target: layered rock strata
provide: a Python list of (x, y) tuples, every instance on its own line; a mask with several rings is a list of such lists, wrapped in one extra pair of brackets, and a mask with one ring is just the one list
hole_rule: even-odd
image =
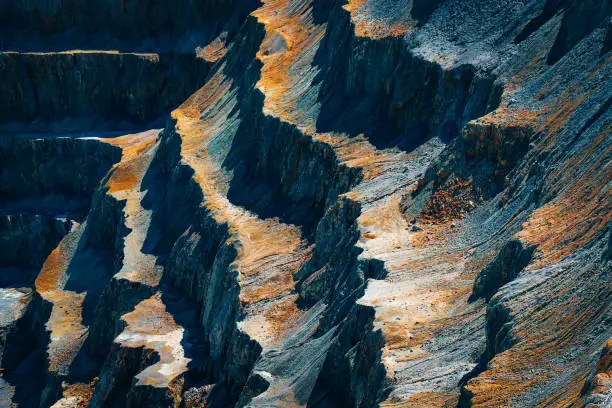
[[(231, 34), (219, 36), (198, 51), (207, 68), (204, 85), (170, 113), (164, 128), (114, 137), (56, 138), (9, 137), (6, 150), (29, 153), (29, 161), (9, 161), (0, 171), (7, 209), (0, 244), (29, 252), (28, 277), (2, 290), (2, 399), (22, 406), (325, 407), (457, 407), (606, 406), (610, 400), (610, 214), (610, 55), (609, 2), (527, 1), (377, 1), (265, 0), (247, 16), (218, 12), (217, 18), (242, 22)], [(126, 106), (169, 110), (146, 92)], [(0, 260), (14, 269), (20, 259), (3, 251)], [(41, 231), (45, 239), (31, 244), (31, 231)], [(81, 19), (76, 2), (69, 18)], [(79, 111), (69, 104), (61, 108), (71, 115)], [(50, 167), (68, 171), (58, 178)], [(52, 31), (64, 23), (50, 20)], [(69, 166), (88, 168), (82, 174)]]

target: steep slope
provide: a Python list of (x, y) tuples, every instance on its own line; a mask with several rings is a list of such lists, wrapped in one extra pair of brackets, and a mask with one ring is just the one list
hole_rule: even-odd
[[(73, 3), (62, 15), (39, 13), (19, 4), (8, 9), (24, 26), (4, 28), (24, 33), (23, 51), (44, 38), (57, 50), (75, 32), (87, 32), (80, 41), (95, 45), (98, 31), (122, 52), (3, 53), (6, 60), (30, 62), (35, 74), (23, 74), (6, 64), (7, 108), (20, 111), (0, 120), (11, 130), (43, 129), (45, 135), (7, 134), (0, 144), (3, 222), (0, 231), (2, 299), (2, 399), (21, 406), (328, 407), (523, 407), (608, 406), (612, 398), (610, 358), (611, 158), (610, 1), (522, 1), (266, 0), (238, 7), (231, 2), (186, 3), (165, 11), (165, 5), (116, 9), (116, 2)], [(144, 127), (192, 92), (168, 117), (164, 129), (118, 136), (98, 130)], [(48, 130), (95, 129), (85, 137), (49, 135)], [(90, 10), (109, 21), (108, 27), (82, 25)], [(174, 61), (160, 68), (150, 44)], [(114, 89), (107, 86), (117, 63), (122, 74)], [(28, 107), (24, 91), (35, 88), (37, 103)], [(89, 98), (89, 74), (101, 89)], [(27, 262), (9, 252), (11, 246), (29, 257)], [(167, 50), (189, 48), (190, 57)], [(44, 107), (57, 97), (65, 103)]]

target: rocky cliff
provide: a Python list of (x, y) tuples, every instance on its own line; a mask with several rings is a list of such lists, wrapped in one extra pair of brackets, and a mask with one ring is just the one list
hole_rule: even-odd
[(26, 407), (579, 407), (606, 407), (612, 404), (611, 168), (612, 1), (486, 0), (296, 0), (167, 2), (34, 0), (0, 5), (1, 80), (0, 147), (0, 405)]

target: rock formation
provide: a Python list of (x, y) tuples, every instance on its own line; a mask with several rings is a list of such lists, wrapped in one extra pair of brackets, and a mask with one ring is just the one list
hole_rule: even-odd
[(612, 407), (612, 228), (612, 110), (612, 0), (286, 0), (236, 1), (32, 0), (0, 4), (0, 391), (0, 406), (37, 407), (539, 407)]

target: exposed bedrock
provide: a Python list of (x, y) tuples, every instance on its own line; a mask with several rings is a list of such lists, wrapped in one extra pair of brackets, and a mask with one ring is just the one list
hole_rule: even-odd
[[(369, 312), (365, 306), (356, 306), (355, 302), (363, 293), (367, 279), (383, 279), (386, 274), (383, 263), (375, 259), (366, 260), (358, 258), (363, 249), (356, 246), (358, 240), (360, 236), (357, 219), (361, 213), (361, 206), (351, 199), (343, 198), (327, 210), (325, 215), (318, 224), (314, 241), (316, 245), (312, 257), (295, 276), (298, 283), (300, 301), (306, 305), (311, 306), (320, 301), (324, 301), (329, 307), (321, 322), (321, 333), (343, 322), (344, 318), (352, 313), (367, 316)], [(353, 309), (360, 309), (359, 313)]]
[(200, 204), (202, 200), (202, 192), (192, 177), (194, 172), (190, 167), (181, 163), (180, 151), (181, 141), (174, 128), (175, 121), (170, 119), (159, 137), (159, 147), (148, 171), (143, 180), (143, 187), (149, 191), (148, 195), (142, 200), (143, 207), (152, 211), (152, 223), (160, 232), (153, 252), (164, 263), (178, 238), (182, 235), (195, 219), (196, 214), (200, 211)]
[(494, 85), (495, 75), (477, 70), (469, 65), (462, 65), (449, 70), (414, 54), (401, 37), (388, 37), (376, 40), (354, 35), (349, 13), (339, 7), (334, 7), (329, 14), (329, 25), (313, 62), (322, 69), (314, 83), (319, 82), (323, 91), (321, 95), (321, 111), (317, 123), (318, 131), (340, 131), (355, 135), (364, 133), (373, 144), (379, 148), (398, 146), (403, 149), (411, 150), (431, 136), (438, 136), (446, 140), (454, 138), (465, 123), (495, 108), (499, 102), (501, 89)]
[(29, 139), (25, 137), (2, 136), (0, 140), (0, 204), (3, 215), (0, 230), (0, 266), (2, 270), (0, 280), (3, 286), (21, 285), (31, 286), (45, 260), (71, 228), (71, 220), (81, 220), (87, 213), (93, 192), (110, 167), (120, 156), (119, 150), (107, 144), (94, 140), (61, 138), (57, 139)]
[(195, 303), (198, 323), (204, 329), (201, 337), (197, 339), (197, 347), (208, 351), (202, 358), (194, 360), (191, 368), (194, 379), (206, 380), (209, 384), (216, 384), (211, 400), (221, 405), (235, 402), (242, 387), (245, 383), (255, 361), (261, 351), (261, 347), (238, 329), (235, 322), (240, 319), (241, 308), (239, 298), (239, 288), (237, 280), (237, 272), (232, 264), (236, 257), (236, 249), (226, 243), (229, 237), (226, 225), (217, 225), (213, 219), (205, 214), (201, 214), (199, 223), (192, 225), (176, 243), (165, 267), (164, 282), (176, 291)]
[(567, 10), (564, 14), (556, 39), (549, 53), (547, 62), (553, 64), (560, 59), (581, 40), (592, 32), (601, 22), (606, 20), (612, 12), (612, 3), (608, 1), (587, 0), (570, 2)]
[(236, 323), (240, 318), (241, 310), (236, 268), (233, 264), (237, 256), (236, 247), (231, 243), (231, 236), (227, 225), (218, 223), (210, 214), (208, 209), (197, 204), (202, 202), (202, 192), (193, 179), (193, 169), (178, 161), (181, 141), (174, 129), (175, 122), (170, 122), (163, 134), (159, 151), (155, 161), (168, 183), (164, 193), (163, 206), (154, 209), (154, 219), (166, 234), (158, 247), (160, 258), (166, 258), (162, 283), (170, 297), (173, 292), (184, 299), (195, 309), (196, 321), (190, 323), (189, 331), (200, 334), (192, 339), (190, 372), (185, 384), (185, 391), (203, 381), (208, 384), (215, 384), (208, 398), (209, 402), (221, 406), (235, 402), (261, 350), (260, 346), (238, 330)]
[[(159, 130), (135, 135), (124, 136), (128, 147), (123, 146), (123, 158), (108, 173), (93, 195), (91, 209), (88, 215), (87, 224), (82, 241), (84, 247), (104, 255), (111, 267), (105, 276), (99, 276), (95, 291), (85, 297), (82, 314), (83, 322), (89, 326), (89, 336), (72, 364), (70, 375), (72, 380), (89, 382), (105, 360), (110, 358), (109, 350), (115, 347), (112, 340), (124, 329), (125, 324), (120, 318), (125, 314), (131, 312), (139, 302), (154, 294), (157, 284), (155, 257), (150, 253), (158, 237), (156, 229), (140, 231), (140, 216), (144, 210), (139, 203), (150, 196), (142, 180), (149, 170), (147, 163), (153, 153), (147, 151), (147, 143), (154, 139)], [(141, 249), (131, 234), (145, 234), (139, 239), (143, 241)], [(76, 282), (71, 289), (86, 290)], [(152, 245), (147, 242), (148, 234), (154, 235)], [(128, 146), (132, 139), (136, 139), (134, 147)], [(146, 260), (138, 258), (142, 253), (144, 257), (151, 255)], [(140, 134), (144, 138), (144, 142), (137, 141)], [(139, 280), (139, 273), (147, 275)], [(129, 269), (121, 275), (127, 264)], [(147, 192), (140, 195), (141, 188)], [(132, 198), (130, 193), (135, 194), (137, 198)], [(128, 273), (135, 273), (134, 278)], [(132, 249), (137, 251), (135, 256)]]
[[(114, 336), (119, 329), (114, 321), (100, 331), (100, 320), (105, 321), (117, 316), (123, 308), (129, 310), (129, 299), (135, 302), (138, 295), (145, 297), (149, 292), (141, 294), (136, 290), (113, 291), (113, 274), (123, 258), (117, 252), (123, 250), (122, 238), (125, 234), (123, 220), (120, 216), (122, 208), (121, 203), (107, 199), (103, 206), (95, 197), (87, 220), (69, 233), (46, 262), (36, 282), (36, 289), (51, 306), (52, 313), (45, 326), (50, 338), (46, 345), (49, 363), (45, 366), (46, 378), (41, 394), (41, 406), (50, 406), (63, 397), (67, 385), (74, 381), (92, 381), (92, 375), (104, 359), (105, 354), (101, 357), (97, 353), (106, 353)], [(89, 353), (91, 342), (99, 347), (95, 353)], [(97, 211), (102, 211), (103, 219)], [(108, 292), (113, 292), (110, 300)]]
[[(483, 357), (483, 363), (487, 361), (486, 371), (468, 382), (463, 391), (461, 406), (491, 406), (506, 404), (533, 406), (542, 401), (556, 407), (565, 399), (575, 399), (583, 403), (587, 397), (590, 384), (600, 371), (601, 345), (607, 344), (609, 338), (610, 320), (609, 302), (610, 294), (605, 282), (609, 282), (609, 265), (601, 255), (605, 245), (599, 240), (590, 249), (575, 255), (552, 267), (524, 272), (512, 283), (503, 287), (499, 293), (490, 301), (487, 314), (487, 350)], [(513, 384), (506, 382), (525, 369), (532, 370), (531, 379), (560, 390), (558, 394), (545, 392), (543, 387), (526, 393), (523, 388), (531, 385), (519, 382)], [(557, 329), (552, 332), (531, 332), (530, 327), (543, 324)], [(534, 363), (525, 365), (515, 358), (520, 355), (528, 355)], [(567, 272), (582, 264), (577, 276)], [(508, 373), (491, 382), (491, 378), (502, 372)], [(551, 370), (563, 370), (562, 375), (552, 375)], [(609, 388), (605, 387), (599, 390), (608, 393)], [(590, 263), (582, 263), (586, 258), (590, 258)], [(564, 327), (570, 322), (571, 330)], [(566, 388), (557, 388), (564, 384)]]
[(375, 406), (387, 396), (389, 390), (385, 375), (385, 369), (381, 363), (381, 350), (384, 346), (384, 339), (380, 331), (373, 331), (374, 311), (369, 307), (356, 305), (345, 315), (331, 346), (308, 403), (309, 407), (339, 407), (343, 406), (360, 407), (370, 407)]
[[(604, 85), (609, 73), (609, 56), (601, 54), (609, 29), (603, 22), (588, 33), (575, 24), (562, 34), (572, 15), (589, 22), (593, 14), (561, 0), (504, 3), (496, 1), (349, 1), (272, 0), (264, 2), (230, 39), (197, 91), (173, 112), (164, 129), (105, 141), (67, 139), (11, 141), (10, 166), (0, 174), (10, 202), (55, 194), (78, 197), (86, 202), (71, 224), (27, 215), (5, 237), (40, 254), (33, 263), (61, 239), (45, 263), (33, 294), (3, 288), (0, 301), (11, 304), (9, 320), (2, 317), (3, 365), (13, 400), (23, 406), (168, 407), (389, 407), (512, 407), (584, 405), (608, 399), (610, 316), (610, 88)], [(130, 37), (177, 35), (206, 25), (195, 9), (220, 10), (215, 19), (224, 20), (226, 7), (252, 7), (250, 3), (218, 2), (182, 3), (157, 21), (163, 3), (127, 3), (120, 16), (103, 14), (120, 3), (108, 2), (94, 20), (107, 16), (110, 31), (131, 20)], [(59, 32), (83, 19), (81, 1), (60, 6), (67, 13), (19, 17), (47, 32)], [(100, 60), (116, 58), (126, 72), (148, 70), (154, 56), (99, 53)], [(155, 89), (144, 104), (121, 100), (129, 115), (155, 116)], [(576, 41), (553, 66), (546, 60), (559, 34)], [(375, 24), (412, 19), (409, 24), (371, 32), (363, 28), (364, 16), (380, 17)], [(10, 6), (13, 13), (41, 10), (39, 2)], [(47, 238), (34, 244), (20, 238), (43, 228)], [(68, 207), (63, 200), (52, 215), (63, 214)], [(88, 70), (110, 72), (111, 68), (86, 65)], [(87, 54), (58, 54), (78, 61)], [(57, 11), (58, 3), (47, 1), (48, 11)]]
[(375, 260), (362, 260), (358, 258), (362, 250), (356, 246), (359, 235), (357, 220), (361, 210), (359, 204), (351, 200), (345, 199), (331, 207), (318, 225), (313, 256), (296, 277), (300, 283), (300, 296), (307, 305), (321, 300), (328, 306), (321, 320), (318, 335), (332, 332), (331, 345), (308, 402), (308, 406), (318, 407), (335, 406), (346, 406), (363, 407), (374, 406), (385, 397), (388, 391), (385, 376), (385, 370), (380, 361), (384, 342), (381, 332), (373, 328), (374, 312), (371, 307), (356, 304), (356, 300), (363, 295), (368, 279), (383, 279), (386, 274), (382, 262)]
[(93, 128), (120, 130), (143, 125), (155, 120), (175, 107), (202, 85), (210, 66), (209, 62), (196, 56), (195, 52), (182, 54), (169, 53), (163, 54), (149, 54), (119, 53), (111, 51), (75, 51), (40, 53), (24, 53), (8, 52), (0, 53), (0, 70), (5, 73), (0, 81), (0, 90), (6, 97), (2, 99), (0, 121), (7, 129), (43, 130), (50, 128), (73, 130), (87, 130)]
[[(20, 136), (4, 136), (2, 140), (3, 167), (2, 171), (3, 211), (16, 214), (3, 217), (3, 263), (11, 264), (3, 269), (2, 280), (9, 279), (8, 270), (36, 271), (36, 292), (28, 296), (32, 298), (24, 317), (18, 320), (16, 336), (33, 339), (29, 344), (9, 336), (7, 343), (10, 351), (16, 347), (24, 353), (11, 351), (10, 358), (21, 358), (22, 362), (17, 368), (3, 363), (5, 378), (14, 388), (13, 401), (25, 407), (45, 406), (49, 406), (63, 394), (61, 384), (68, 374), (60, 368), (64, 358), (69, 359), (73, 351), (70, 336), (82, 326), (72, 321), (75, 313), (86, 321), (90, 315), (101, 291), (110, 276), (104, 272), (105, 265), (112, 267), (112, 254), (107, 245), (87, 245), (80, 231), (86, 228), (79, 226), (88, 210), (92, 195), (110, 168), (121, 156), (121, 150), (100, 140), (67, 138), (32, 139)], [(20, 276), (20, 280), (6, 283), (34, 287), (34, 277)], [(36, 371), (35, 378), (29, 379), (24, 371)], [(98, 221), (107, 228), (111, 217)], [(112, 204), (103, 209), (111, 213)], [(21, 369), (21, 364), (28, 364), (27, 368)], [(81, 296), (76, 292), (88, 292)]]
[(491, 264), (481, 270), (475, 280), (472, 294), (472, 298), (486, 297), (490, 298), (502, 286), (516, 278), (522, 269), (528, 265), (532, 258), (535, 247), (524, 248), (523, 244), (519, 241), (510, 241), (503, 246), (500, 252)]
[(328, 209), (318, 225), (314, 241), (316, 245), (311, 259), (297, 274), (300, 302), (311, 307), (318, 302), (324, 302), (327, 307), (321, 319), (316, 336), (323, 336), (331, 333), (331, 344), (307, 404), (314, 407), (340, 406), (369, 407), (384, 399), (387, 392), (385, 370), (380, 361), (384, 341), (380, 331), (373, 329), (374, 311), (370, 307), (356, 304), (356, 300), (363, 295), (367, 279), (383, 279), (386, 274), (383, 263), (375, 259), (369, 260), (358, 259), (362, 249), (356, 246), (359, 235), (357, 219), (361, 212), (360, 203), (344, 198)]
[(107, 406), (120, 407), (137, 407), (141, 406), (152, 407), (173, 407), (173, 401), (167, 397), (165, 389), (158, 389), (156, 393), (151, 387), (147, 387), (146, 393), (138, 392), (144, 387), (133, 387), (135, 381), (134, 376), (147, 367), (155, 363), (158, 358), (155, 352), (141, 348), (126, 348), (114, 343), (108, 355), (106, 362), (102, 368), (100, 377), (96, 384), (96, 391), (89, 403), (88, 407), (103, 407)]
[(49, 335), (45, 329), (45, 324), (50, 317), (51, 309), (51, 304), (44, 300), (38, 293), (30, 293), (25, 300), (26, 307), (23, 313), (5, 333), (3, 328), (3, 345), (1, 366), (3, 370), (3, 377), (13, 388), (12, 402), (24, 407), (38, 407), (42, 390), (46, 385), (48, 379), (45, 375), (47, 364), (45, 348), (49, 340)]
[[(357, 406), (370, 406), (386, 397), (385, 370), (380, 362), (384, 342), (381, 333), (372, 331), (374, 315), (371, 308), (354, 303), (362, 295), (368, 278), (382, 279), (386, 275), (382, 263), (375, 259), (369, 262), (357, 260), (362, 249), (355, 247), (360, 234), (355, 221), (360, 213), (359, 204), (346, 199), (330, 206), (337, 193), (333, 193), (330, 200), (318, 192), (315, 196), (320, 204), (314, 209), (325, 208), (325, 214), (318, 225), (314, 238), (315, 248), (312, 258), (296, 275), (300, 300), (308, 308), (321, 301), (328, 305), (323, 315), (318, 335), (332, 334), (331, 347), (319, 373), (313, 373), (318, 380), (311, 394), (311, 404), (347, 404)], [(438, 102), (434, 102), (435, 92), (427, 98), (414, 97), (428, 105), (427, 121), (437, 112), (441, 119), (429, 128), (414, 126), (414, 113), (403, 116), (388, 108), (390, 115), (383, 111), (390, 92), (410, 92), (410, 87), (423, 87), (414, 92), (427, 92), (428, 88), (421, 85), (423, 78), (413, 83), (389, 83), (387, 91), (375, 84), (369, 93), (361, 88), (368, 81), (365, 70), (350, 74), (349, 93), (335, 110), (326, 104), (325, 96), (338, 93), (324, 86), (338, 81), (327, 78), (337, 67), (352, 64), (353, 56), (349, 55), (339, 62), (315, 60), (324, 73), (328, 67), (331, 73), (319, 74), (329, 83), (323, 82), (323, 113), (353, 115), (339, 126), (337, 122), (322, 130), (351, 131), (342, 127), (350, 122), (359, 130), (379, 130), (380, 123), (391, 123), (388, 134), (395, 139), (382, 141), (386, 146), (400, 144), (406, 149), (431, 136), (453, 137), (464, 122), (485, 112), (490, 98), (494, 108), (500, 92), (493, 85), (493, 79), (471, 81), (475, 75), (471, 68), (459, 69), (456, 74), (450, 74), (439, 66), (410, 56), (402, 57), (390, 57), (389, 67), (396, 65), (398, 58), (405, 58), (415, 64), (407, 72), (421, 72), (423, 77), (434, 75), (436, 84), (451, 83), (449, 92), (442, 84)], [(244, 168), (253, 170), (234, 173), (231, 187), (239, 191), (245, 179), (261, 185), (260, 192), (278, 191), (268, 186), (281, 185), (280, 196), (291, 200), (308, 191), (309, 184), (291, 175), (295, 168), (310, 175), (309, 157), (305, 154), (293, 162), (292, 167), (271, 165), (269, 157), (285, 157), (287, 150), (279, 146), (265, 147), (275, 132), (268, 131), (251, 141), (239, 133), (233, 141), (233, 152), (241, 153), (241, 160), (246, 161), (253, 157), (255, 165), (247, 163)], [(244, 194), (244, 198), (232, 193), (231, 188), (229, 198), (234, 202), (254, 211), (263, 216), (284, 215), (270, 206), (261, 205), (253, 198), (262, 194)], [(375, 41), (365, 47), (367, 56), (364, 61), (378, 61), (383, 56), (401, 54), (403, 48), (398, 40), (395, 47), (377, 47)], [(258, 406), (259, 400), (269, 393), (266, 377), (255, 373), (250, 378), (247, 394), (256, 395), (252, 406)], [(456, 103), (459, 114), (444, 122), (445, 108)], [(247, 120), (249, 135), (258, 134), (261, 121)], [(420, 132), (407, 143), (402, 139), (413, 126)], [(352, 102), (364, 99), (369, 105), (356, 113)], [(325, 40), (331, 44), (335, 25), (329, 24)], [(472, 112), (462, 114), (468, 101), (477, 105)], [(347, 189), (357, 184), (361, 177), (354, 177), (350, 183), (341, 182)], [(235, 168), (232, 155), (223, 163), (231, 169)], [(354, 40), (358, 45), (352, 44), (342, 49), (350, 50), (360, 46), (358, 40)], [(298, 218), (288, 220), (305, 226), (309, 225)], [(292, 131), (291, 127), (286, 125), (272, 128)], [(359, 65), (361, 52), (360, 48), (355, 57)], [(377, 135), (370, 135), (365, 132), (375, 144)], [(248, 119), (249, 109), (240, 112)], [(355, 174), (360, 176), (360, 169), (350, 169)], [(252, 150), (264, 152), (259, 155), (252, 155)], [(255, 92), (255, 98), (251, 97), (251, 106), (258, 98)], [(373, 116), (379, 115), (370, 123), (365, 123)], [(309, 147), (300, 150), (312, 154)], [(392, 77), (391, 71), (380, 74)], [(472, 98), (471, 92), (483, 95)], [(305, 146), (313, 141), (304, 138)], [(366, 73), (377, 75), (378, 69)], [(227, 69), (225, 75), (236, 75)], [(341, 15), (348, 25), (347, 15)], [(351, 31), (338, 29), (344, 34)], [(265, 146), (257, 150), (258, 144)], [(319, 217), (314, 217), (315, 225)], [(300, 161), (307, 166), (301, 167)]]
[[(186, 352), (191, 357), (194, 349), (212, 350), (199, 358), (193, 358), (186, 388), (203, 379), (220, 383), (213, 396), (221, 405), (236, 398), (243, 383), (257, 353), (255, 344), (237, 331), (238, 290), (235, 276), (227, 272), (236, 255), (234, 247), (225, 243), (229, 236), (225, 226), (216, 224), (198, 204), (203, 196), (192, 178), (193, 170), (179, 162), (180, 140), (173, 131), (172, 121), (161, 137), (159, 150), (140, 183), (147, 193), (140, 201), (143, 208), (151, 212), (151, 223), (143, 247), (165, 264), (163, 282), (165, 295), (162, 299), (167, 305), (170, 300), (165, 298), (175, 292), (194, 308), (198, 322), (190, 321), (185, 328), (191, 332), (200, 332), (199, 326), (207, 328), (203, 335), (193, 339), (196, 344)], [(117, 342), (117, 336), (127, 331), (125, 316), (138, 308), (139, 303), (155, 294), (155, 286), (118, 276), (111, 279), (98, 300), (96, 308), (90, 318), (90, 334), (72, 368), (71, 381), (90, 382), (94, 376), (100, 376), (91, 401), (94, 407), (109, 404), (125, 404), (129, 406), (168, 406), (180, 403), (183, 386), (182, 375), (165, 387), (149, 386), (145, 381), (136, 383), (132, 378), (157, 361), (157, 352), (131, 348)], [(124, 241), (130, 234), (122, 208), (124, 204), (101, 189), (94, 196), (87, 232), (88, 245), (113, 250), (116, 273), (125, 266), (127, 254)], [(241, 353), (245, 354), (246, 362), (235, 357)], [(249, 356), (248, 347), (255, 349)], [(113, 179), (113, 170), (107, 178)], [(186, 324), (179, 318), (176, 323)]]
[[(224, 75), (236, 82), (240, 123), (229, 143), (231, 147), (223, 162), (223, 167), (234, 172), (229, 188), (228, 197), (233, 203), (255, 212), (262, 218), (278, 217), (284, 222), (300, 225), (307, 236), (313, 233), (318, 222), (328, 207), (334, 203), (338, 195), (347, 191), (361, 179), (360, 171), (340, 164), (333, 150), (326, 144), (318, 142), (296, 126), (264, 113), (264, 95), (255, 85), (261, 78), (261, 62), (255, 58), (264, 38), (264, 27), (251, 16), (244, 26), (223, 70)], [(226, 141), (219, 141), (217, 149), (225, 148)]]
[(258, 213), (263, 218), (278, 216), (284, 221), (301, 225), (306, 234), (311, 234), (324, 213), (336, 200), (338, 195), (347, 191), (361, 179), (359, 170), (340, 165), (333, 151), (329, 146), (315, 141), (310, 137), (305, 135), (294, 126), (262, 114), (261, 109), (264, 105), (257, 102), (263, 101), (258, 90), (251, 98), (256, 114), (246, 118), (237, 134), (225, 165), (235, 171), (228, 195), (231, 201)]
[[(457, 138), (451, 142), (450, 146), (442, 152), (439, 158), (427, 170), (424, 177), (419, 183), (419, 187), (423, 188), (430, 183), (434, 190), (447, 188), (450, 194), (449, 201), (454, 200), (460, 202), (453, 195), (453, 183), (469, 183), (461, 186), (460, 194), (466, 194), (475, 202), (493, 197), (509, 185), (508, 175), (526, 154), (535, 132), (530, 128), (524, 125), (515, 125), (505, 123), (503, 118), (498, 118), (494, 114), (470, 122), (464, 126)], [(451, 211), (450, 207), (444, 210)]]
[(0, 287), (15, 286), (21, 285), (26, 286), (31, 286), (43, 263), (53, 249), (57, 246), (61, 239), (70, 229), (70, 221), (38, 215), (24, 214), (0, 216)]
[[(109, 283), (101, 293), (90, 321), (90, 334), (81, 352), (82, 356), (76, 357), (73, 376), (75, 380), (91, 380), (91, 376), (105, 360), (112, 359), (114, 355), (109, 355), (115, 337), (124, 329), (124, 324), (121, 320), (121, 316), (133, 310), (137, 303), (153, 294), (153, 290), (141, 284), (119, 279), (111, 279)], [(95, 365), (90, 366), (91, 362)]]
[[(131, 175), (125, 175), (126, 168), (136, 172), (140, 163), (133, 160), (134, 152), (140, 155), (140, 160), (147, 160), (147, 149), (158, 134), (154, 131), (120, 138), (108, 141), (109, 145), (121, 146), (119, 163), (115, 164), (103, 179), (98, 181), (87, 219), (80, 223), (73, 223), (71, 231), (62, 240), (47, 259), (36, 281), (36, 293), (51, 310), (42, 330), (49, 336), (42, 346), (47, 348), (46, 364), (40, 368), (45, 380), (39, 389), (31, 387), (26, 383), (16, 384), (16, 393), (26, 393), (41, 399), (40, 406), (50, 406), (64, 395), (64, 391), (70, 394), (76, 391), (64, 387), (74, 381), (91, 381), (105, 358), (114, 338), (121, 329), (120, 315), (130, 311), (139, 300), (152, 294), (151, 287), (126, 280), (112, 280), (113, 274), (121, 270), (124, 263), (125, 248), (131, 219), (127, 214), (131, 209), (127, 200), (117, 196), (117, 190), (129, 188), (134, 181)], [(145, 149), (136, 144), (142, 139)], [(81, 388), (88, 389), (87, 385), (80, 384)], [(48, 139), (49, 143), (59, 139)], [(108, 142), (90, 141), (103, 144)]]
[(196, 41), (207, 40), (202, 46), (212, 40), (222, 25), (238, 25), (250, 11), (256, 7), (257, 2), (252, 0), (242, 1), (231, 0), (194, 2), (185, 0), (172, 3), (144, 1), (95, 0), (91, 1), (80, 0), (67, 2), (62, 0), (32, 0), (15, 3), (6, 3), (0, 6), (0, 21), (3, 26), (3, 47), (7, 46), (11, 49), (31, 48), (34, 42), (45, 51), (49, 41), (59, 40), (54, 46), (61, 46), (65, 43), (98, 47), (103, 44), (131, 49), (138, 48), (151, 48), (152, 41), (159, 45), (167, 42), (166, 47), (171, 48), (170, 44), (183, 36), (187, 43), (192, 43), (194, 36)]
[[(235, 267), (237, 252), (227, 225), (221, 224), (210, 212), (217, 209), (195, 208), (188, 203), (199, 202), (192, 178), (193, 169), (179, 162), (181, 140), (172, 121), (163, 133), (159, 152), (155, 160), (168, 180), (164, 203), (177, 203), (160, 209), (165, 216), (157, 218), (171, 235), (186, 229), (174, 244), (164, 268), (163, 283), (169, 291), (185, 296), (195, 305), (202, 336), (196, 339), (198, 348), (207, 351), (205, 355), (192, 361), (188, 388), (201, 380), (215, 385), (207, 399), (217, 404), (226, 404), (236, 400), (248, 378), (256, 396), (266, 387), (257, 387), (251, 372), (261, 352), (261, 346), (239, 330), (235, 321), (240, 321), (244, 305), (240, 305), (240, 288)], [(344, 207), (324, 215), (324, 211), (332, 207), (337, 197), (360, 179), (360, 172), (340, 166), (329, 146), (316, 142), (292, 126), (261, 114), (262, 97), (259, 91), (246, 87), (238, 90), (245, 96), (240, 105), (243, 122), (236, 132), (227, 157), (223, 161), (225, 168), (234, 171), (228, 197), (234, 203), (255, 211), (261, 216), (280, 216), (301, 224), (307, 230), (317, 224), (320, 218), (329, 220), (322, 224), (338, 224), (316, 234), (321, 235), (321, 252), (318, 256), (322, 265), (333, 255), (325, 251), (335, 251), (336, 268), (342, 269), (343, 250), (334, 250), (336, 244), (326, 239), (347, 242), (341, 246), (353, 252), (351, 268), (358, 269), (357, 257), (359, 250), (353, 246), (358, 237), (353, 228), (351, 238), (345, 239), (342, 226), (353, 224), (358, 213), (348, 201)], [(350, 310), (364, 285), (363, 272), (347, 272), (334, 279), (332, 272), (324, 277), (328, 281), (316, 296), (330, 301), (335, 298), (342, 306), (320, 334), (327, 332), (340, 323), (342, 317)], [(235, 75), (236, 81), (254, 82), (255, 78), (233, 69), (231, 55), (225, 73)], [(345, 340), (339, 343), (337, 354), (342, 356), (359, 341), (356, 333), (352, 342)], [(267, 194), (259, 201), (261, 194), (242, 194), (243, 189)], [(260, 29), (253, 22), (244, 29), (249, 32)], [(234, 51), (237, 58), (245, 58), (245, 52)], [(245, 47), (257, 47), (257, 43), (241, 43)], [(313, 271), (297, 274), (307, 279)], [(317, 300), (311, 299), (306, 302), (312, 306)], [(378, 355), (374, 347), (372, 357)]]
[(97, 140), (69, 138), (37, 139), (13, 136), (1, 136), (0, 141), (0, 202), (5, 213), (25, 212), (37, 214), (60, 215), (81, 218), (86, 214), (92, 194), (113, 163), (119, 160), (121, 153), (120, 149)]

